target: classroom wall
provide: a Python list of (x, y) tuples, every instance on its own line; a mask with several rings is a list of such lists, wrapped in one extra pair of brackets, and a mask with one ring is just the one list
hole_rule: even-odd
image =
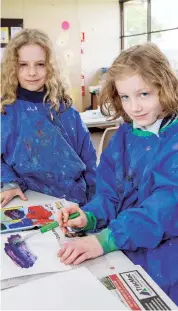
[[(90, 105), (90, 96), (88, 92), (88, 86), (97, 83), (97, 73), (100, 68), (109, 66), (117, 55), (119, 51), (119, 6), (117, 0), (29, 0), (1, 0), (1, 6), (2, 10), (1, 14), (2, 18), (24, 18), (24, 27), (34, 28), (38, 28), (45, 31), (52, 40), (59, 64), (62, 69), (63, 75), (69, 80), (72, 93), (76, 106), (79, 111), (84, 111), (86, 107)], [(81, 98), (81, 70), (85, 76), (86, 96)], [(80, 36), (81, 32), (85, 32), (84, 55), (80, 54)], [(61, 22), (65, 20), (70, 23), (70, 29), (66, 31), (61, 28)]]
[[(84, 44), (84, 53), (81, 61), (82, 65), (82, 69), (85, 75), (85, 81), (87, 86), (97, 84), (99, 69), (102, 67), (106, 67), (110, 66), (115, 57), (118, 55), (120, 47), (120, 38), (119, 40), (120, 32), (119, 5), (118, 1), (112, 0), (99, 1), (95, 0), (79, 0), (78, 3), (78, 13), (81, 32), (85, 32), (86, 37), (86, 41)], [(84, 102), (85, 106), (90, 104), (90, 95), (87, 91)]]

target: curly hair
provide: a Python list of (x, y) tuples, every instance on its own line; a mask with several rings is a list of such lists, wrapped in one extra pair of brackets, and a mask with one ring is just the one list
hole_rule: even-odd
[(45, 50), (46, 54), (46, 59), (47, 77), (45, 85), (46, 91), (43, 101), (49, 101), (52, 107), (54, 107), (56, 111), (59, 111), (60, 103), (61, 101), (67, 109), (69, 107), (72, 105), (72, 101), (71, 97), (67, 93), (66, 88), (62, 79), (53, 54), (52, 47), (51, 49), (52, 44), (48, 36), (43, 32), (39, 30), (35, 29), (24, 29), (11, 39), (7, 46), (2, 60), (1, 82), (1, 112), (4, 113), (5, 111), (5, 105), (9, 105), (14, 103), (16, 99), (17, 93), (18, 83), (19, 85), (18, 76), (18, 52), (20, 48), (24, 45), (28, 45), (37, 44), (41, 46)]
[(111, 116), (115, 119), (120, 116), (123, 117), (124, 121), (130, 122), (131, 121), (123, 109), (121, 99), (118, 93), (116, 88), (115, 81), (119, 79), (124, 79), (131, 75), (139, 74), (145, 82), (149, 85), (155, 86), (158, 90), (159, 100), (166, 114), (169, 115), (176, 113), (178, 113), (178, 79), (173, 71), (170, 66), (169, 62), (165, 56), (155, 44), (151, 43), (144, 43), (146, 44), (138, 45), (134, 46), (126, 50), (121, 52), (119, 56), (116, 58), (111, 66), (108, 70), (105, 83), (103, 88), (99, 97), (101, 112), (106, 116)]

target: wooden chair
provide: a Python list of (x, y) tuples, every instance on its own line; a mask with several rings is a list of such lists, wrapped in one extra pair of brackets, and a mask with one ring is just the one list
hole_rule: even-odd
[(115, 127), (111, 127), (106, 129), (103, 134), (101, 138), (97, 155), (97, 165), (99, 164), (100, 158), (100, 157), (102, 153), (108, 145), (109, 142), (111, 138), (116, 132), (119, 126)]

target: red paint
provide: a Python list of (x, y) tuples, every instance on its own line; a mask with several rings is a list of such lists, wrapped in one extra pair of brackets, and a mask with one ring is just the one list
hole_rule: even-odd
[(40, 206), (32, 206), (28, 207), (28, 214), (25, 216), (29, 219), (34, 219), (34, 224), (46, 224), (50, 222), (53, 222), (54, 220), (50, 218), (52, 214), (52, 212), (47, 210), (42, 206), (38, 205)]
[(38, 130), (37, 133), (38, 136), (43, 136), (44, 134), (42, 130)]

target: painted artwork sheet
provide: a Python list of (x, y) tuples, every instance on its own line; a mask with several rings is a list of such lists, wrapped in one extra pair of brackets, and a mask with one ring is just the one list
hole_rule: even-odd
[(1, 274), (1, 280), (28, 275), (51, 272), (68, 270), (72, 268), (63, 264), (57, 256), (57, 254), (61, 246), (61, 237), (63, 237), (63, 233), (59, 227), (58, 227), (50, 231), (43, 233), (40, 232), (40, 230), (35, 230), (5, 234), (1, 236), (1, 261), (2, 265)]
[(57, 209), (61, 208), (66, 206), (67, 202), (66, 200), (57, 200), (59, 201), (48, 203), (44, 203), (35, 205), (23, 206), (14, 206), (6, 208), (1, 208), (1, 233), (5, 233), (18, 231), (30, 229), (36, 227), (40, 227), (56, 220), (55, 214), (56, 214)]

